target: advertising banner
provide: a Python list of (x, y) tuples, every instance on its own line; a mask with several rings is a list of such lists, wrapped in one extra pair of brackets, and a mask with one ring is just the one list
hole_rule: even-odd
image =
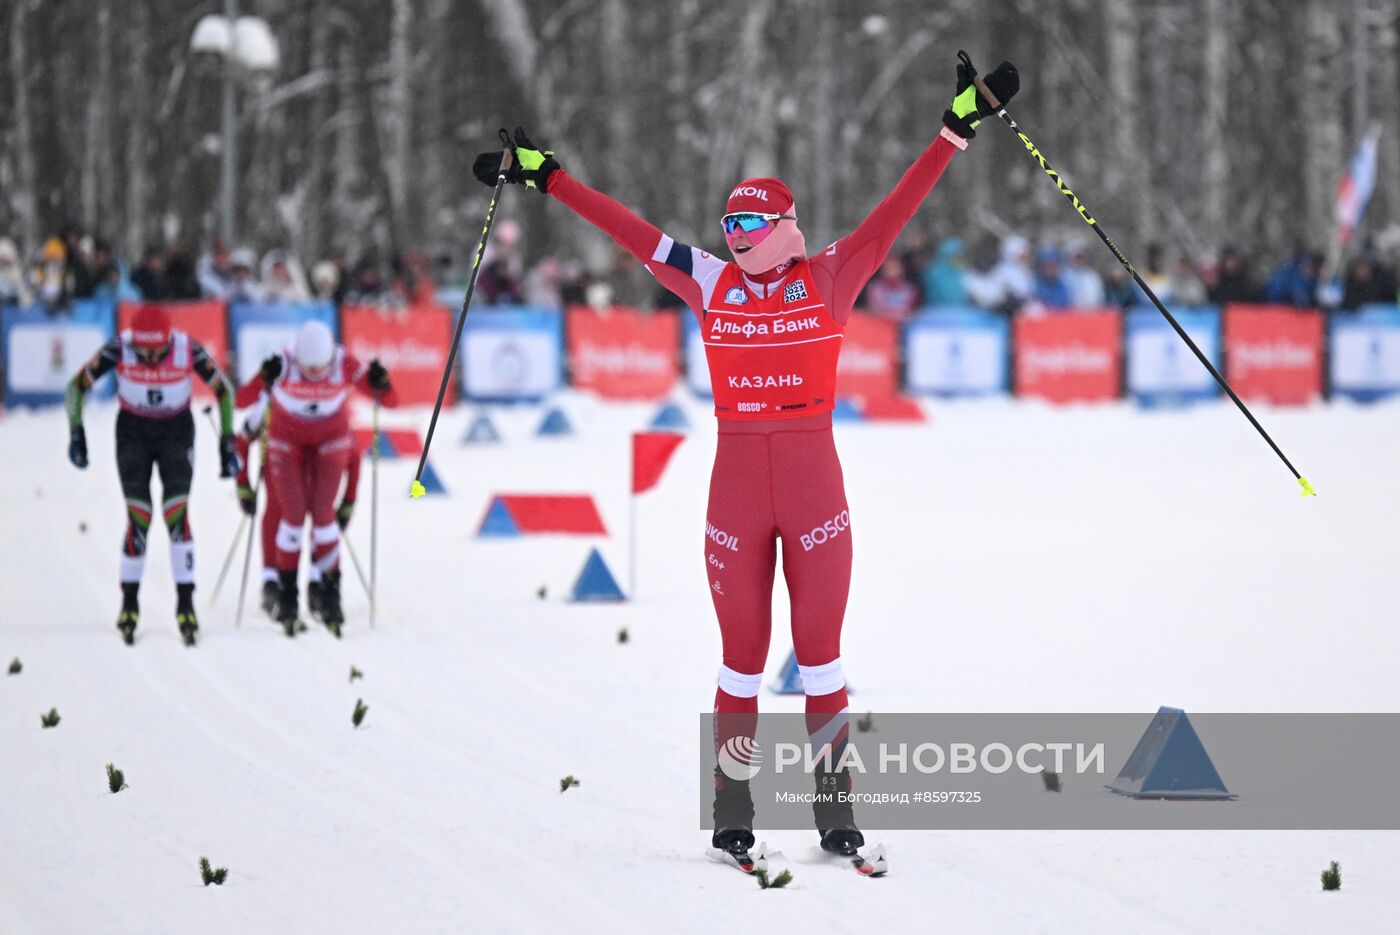
[(486, 307), (472, 310), (466, 321), (460, 351), (464, 396), (472, 400), (505, 402), (536, 401), (561, 388), (563, 383), (563, 317), (558, 309), (522, 307)]
[(615, 308), (605, 312), (578, 305), (566, 311), (566, 332), (572, 386), (590, 390), (605, 398), (622, 399), (662, 399), (670, 392), (679, 376), (680, 316), (675, 312), (642, 313), (630, 308)]
[[(3, 309), (3, 327), (5, 370), (5, 404), (10, 407), (54, 405), (63, 403), (67, 383), (77, 372), (114, 334), (115, 316), (112, 303), (95, 301), (76, 301), (63, 314), (53, 314), (41, 305), (24, 308), (9, 306)], [(89, 394), (90, 398), (110, 398), (114, 392), (114, 381), (109, 377), (100, 381)]]
[(949, 396), (971, 396), (1006, 393), (1009, 388), (1009, 353), (1010, 327), (1004, 315), (971, 308), (947, 307), (931, 307), (910, 319), (905, 328), (905, 375), (908, 392)]
[(1114, 400), (1119, 394), (1121, 372), (1122, 314), (1115, 310), (1091, 310), (1018, 317), (1013, 326), (1016, 395), (1059, 403)]
[(1362, 308), (1358, 313), (1335, 312), (1330, 318), (1330, 379), (1333, 394), (1364, 402), (1379, 400), (1400, 391), (1400, 310), (1394, 305), (1376, 305)]
[[(341, 308), (342, 339), (345, 346), (363, 365), (376, 358), (389, 372), (401, 405), (432, 405), (436, 399), (451, 342), (456, 313), (442, 307), (427, 305), (394, 310), (346, 305)], [(454, 402), (455, 387), (449, 382), (443, 405), (450, 405)]]
[[(1219, 396), (1219, 385), (1167, 321), (1156, 308), (1138, 308), (1129, 310), (1126, 319), (1127, 391), (1137, 403), (1146, 407), (1178, 406)], [(1173, 315), (1217, 370), (1221, 366), (1220, 317), (1218, 308), (1171, 309)]]
[(1227, 305), (1224, 314), (1224, 334), (1226, 358), (1225, 376), (1242, 400), (1258, 399), (1281, 405), (1303, 405), (1320, 396), (1322, 388), (1322, 364), (1323, 318), (1320, 312), (1284, 306), (1240, 305)]
[[(229, 355), (227, 337), (227, 319), (226, 306), (219, 300), (146, 303), (142, 302), (120, 302), (117, 309), (117, 331), (128, 328), (133, 317), (144, 305), (158, 305), (169, 314), (173, 328), (184, 332), (201, 345), (224, 370), (228, 372)], [(212, 391), (197, 375), (192, 381), (195, 397), (212, 399)]]
[(335, 306), (328, 302), (236, 303), (230, 306), (228, 312), (233, 342), (232, 350), (236, 366), (237, 382), (241, 385), (254, 375), (263, 359), (284, 349), (289, 346), (298, 328), (305, 320), (318, 319), (323, 321), (338, 335), (338, 319)]
[(853, 311), (846, 327), (837, 366), (837, 398), (885, 399), (895, 396), (899, 393), (899, 368), (898, 353), (900, 333), (899, 324), (889, 318)]
[(698, 322), (693, 312), (687, 309), (681, 311), (684, 337), (683, 351), (686, 385), (697, 396), (709, 398), (713, 395), (703, 341)]

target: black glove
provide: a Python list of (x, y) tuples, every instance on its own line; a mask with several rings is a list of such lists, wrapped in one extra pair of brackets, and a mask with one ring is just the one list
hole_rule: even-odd
[[(506, 172), (506, 181), (513, 184), (523, 184), (530, 188), (538, 189), (542, 193), (547, 192), (549, 175), (560, 167), (552, 150), (541, 150), (529, 141), (522, 127), (516, 127), (513, 144), (514, 156), (510, 167)], [(501, 151), (479, 154), (473, 165), (473, 174), (485, 184), (494, 187), (500, 175)], [(509, 137), (501, 130), (504, 142), (510, 145)]]
[(367, 380), (370, 386), (378, 391), (388, 391), (390, 383), (388, 372), (377, 359), (372, 359), (368, 367)]
[(355, 504), (350, 500), (343, 500), (340, 504), (336, 511), (336, 515), (337, 523), (342, 531), (346, 528), (352, 517)]
[[(959, 52), (961, 61), (957, 68), (957, 81), (955, 98), (950, 109), (945, 112), (943, 119), (944, 125), (964, 139), (972, 139), (975, 135), (975, 128), (982, 119), (996, 115), (996, 111), (976, 88), (972, 81), (977, 73), (964, 53)], [(1019, 91), (1019, 75), (1015, 66), (1008, 61), (1003, 61), (994, 71), (984, 76), (985, 84), (1004, 106)]]
[(240, 482), (237, 487), (237, 496), (240, 508), (244, 513), (251, 517), (255, 515), (256, 511), (256, 493), (254, 489), (245, 482)]
[(84, 427), (78, 424), (70, 429), (70, 444), (68, 450), (68, 456), (71, 463), (79, 469), (85, 469), (88, 465), (88, 457)]
[(232, 433), (225, 433), (220, 436), (219, 449), (221, 467), (220, 474), (221, 478), (233, 477), (238, 473), (241, 467), (241, 461), (237, 453), (235, 437)]
[(283, 365), (282, 356), (278, 354), (267, 357), (260, 366), (259, 375), (263, 382), (270, 387), (282, 373)]

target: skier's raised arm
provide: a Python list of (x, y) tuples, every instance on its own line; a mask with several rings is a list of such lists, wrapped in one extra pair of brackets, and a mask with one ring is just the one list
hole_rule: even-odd
[[(935, 139), (906, 171), (894, 188), (850, 234), (838, 240), (811, 261), (819, 284), (831, 298), (832, 311), (838, 321), (845, 321), (862, 288), (881, 266), (899, 235), (937, 182), (956, 152), (966, 148), (978, 123), (995, 112), (976, 90), (963, 65), (958, 64), (955, 99), (943, 116), (943, 125)], [(987, 86), (1004, 102), (1013, 97), (1019, 86), (1019, 77), (1014, 65), (1004, 62), (986, 77)]]
[[(663, 286), (678, 296), (697, 312), (703, 307), (707, 281), (712, 284), (724, 265), (723, 261), (699, 249), (676, 241), (613, 198), (590, 187), (567, 173), (555, 159), (553, 151), (537, 149), (528, 139), (522, 128), (517, 128), (515, 135), (515, 159), (506, 176), (507, 181), (548, 193), (569, 207), (582, 218), (605, 233), (646, 267)], [(494, 186), (499, 175), (500, 151), (479, 154), (474, 163), (474, 174), (485, 184)]]

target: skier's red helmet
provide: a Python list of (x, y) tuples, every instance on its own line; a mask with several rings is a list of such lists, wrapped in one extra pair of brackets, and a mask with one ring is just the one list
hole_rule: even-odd
[(147, 304), (141, 306), (136, 312), (131, 321), (131, 339), (133, 347), (139, 356), (148, 361), (155, 361), (162, 358), (170, 346), (172, 326), (168, 312), (158, 305)]

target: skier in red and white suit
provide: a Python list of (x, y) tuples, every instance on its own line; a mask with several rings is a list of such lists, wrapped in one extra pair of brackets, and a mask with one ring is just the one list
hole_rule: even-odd
[[(722, 223), (733, 259), (729, 263), (698, 248), (677, 242), (612, 199), (588, 187), (563, 170), (550, 152), (535, 148), (519, 128), (507, 180), (547, 192), (614, 239), (696, 312), (704, 339), (719, 425), (718, 444), (711, 480), (704, 555), (713, 603), (720, 623), (724, 653), (715, 700), (717, 746), (739, 733), (751, 735), (769, 640), (777, 539), (782, 541), (784, 571), (791, 599), (793, 644), (806, 695), (807, 726), (816, 750), (832, 750), (834, 765), (847, 736), (847, 701), (839, 636), (849, 589), (852, 550), (851, 520), (831, 431), (837, 361), (844, 328), (859, 291), (882, 264), (897, 237), (981, 119), (994, 113), (959, 65), (956, 95), (940, 132), (890, 192), (850, 234), (808, 257), (792, 192), (775, 177), (740, 181), (729, 197)], [(843, 769), (819, 770), (815, 817), (824, 849), (849, 854), (863, 843), (849, 803), (830, 793), (850, 790), (850, 777)], [(753, 810), (747, 783), (716, 770), (714, 846), (741, 853), (753, 844)], [(1004, 63), (985, 80), (1003, 102), (1013, 97), (1020, 83), (1014, 66)], [(502, 160), (499, 151), (478, 156), (473, 171), (483, 183), (495, 185)]]
[[(260, 604), (265, 613), (275, 620), (280, 587), (276, 561), (277, 552), (276, 538), (282, 515), (280, 506), (268, 486), (266, 504), (259, 525), (260, 544), (263, 564)], [(256, 517), (257, 509), (256, 491), (250, 477), (251, 450), (254, 443), (263, 436), (267, 398), (265, 393), (246, 413), (242, 430), (236, 436), (236, 447), (242, 466), (236, 478), (236, 490), (240, 508), (250, 517)], [(362, 453), (353, 449), (346, 465), (345, 486), (335, 515), (343, 533), (352, 518), (357, 495)], [(307, 604), (312, 616), (320, 616), (322, 577), (321, 567), (313, 563), (308, 571)]]
[(398, 402), (386, 370), (374, 359), (365, 367), (351, 353), (336, 344), (327, 326), (317, 320), (303, 324), (290, 348), (263, 361), (258, 375), (238, 390), (237, 401), (240, 407), (254, 404), (263, 391), (270, 396), (267, 474), (270, 498), (276, 499), (282, 514), (276, 537), (279, 589), (276, 619), (293, 635), (298, 617), (297, 573), (307, 516), (312, 522), (312, 561), (322, 572), (321, 618), (335, 633), (344, 619), (340, 606), (339, 537), (335, 499), (348, 459), (354, 455), (348, 400), (352, 388), (357, 388), (391, 408)]

